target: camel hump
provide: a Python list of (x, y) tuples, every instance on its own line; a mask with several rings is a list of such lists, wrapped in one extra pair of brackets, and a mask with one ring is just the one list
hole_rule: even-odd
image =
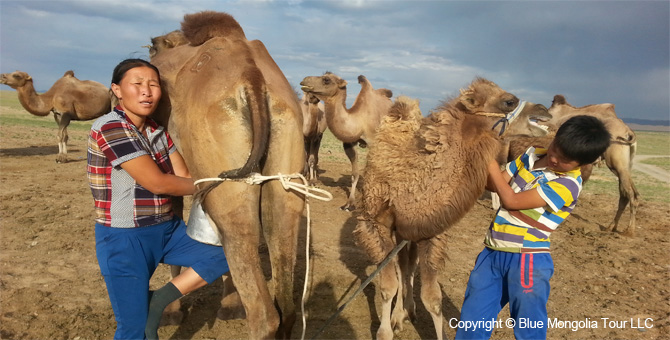
[(369, 83), (367, 79), (364, 75), (359, 75), (358, 80), (359, 84), (368, 83)]
[(420, 109), (418, 100), (412, 99), (406, 96), (399, 96), (395, 102), (389, 110), (387, 119), (390, 121), (399, 121), (397, 120), (408, 121), (414, 120), (418, 121), (422, 116)]
[(563, 95), (558, 94), (554, 96), (552, 103), (552, 105), (563, 105), (567, 104), (567, 100), (566, 99)]
[(392, 91), (389, 89), (383, 88), (381, 88), (376, 90), (378, 93), (388, 98), (391, 98), (393, 95)]
[(181, 30), (188, 41), (194, 46), (198, 46), (215, 37), (228, 37), (234, 39), (246, 39), (243, 30), (237, 21), (229, 14), (221, 12), (209, 11), (204, 11), (192, 14), (186, 14), (181, 25)]
[(63, 77), (75, 77), (73, 70), (69, 70), (64, 73)]

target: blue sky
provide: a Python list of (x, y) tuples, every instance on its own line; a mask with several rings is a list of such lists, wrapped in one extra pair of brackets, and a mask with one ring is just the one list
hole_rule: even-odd
[(72, 69), (78, 78), (94, 80), (109, 86), (112, 70), (119, 61), (131, 57), (149, 58), (146, 46), (151, 38), (179, 28), (184, 14), (205, 10), (225, 11), (240, 21), (248, 39), (261, 39), (296, 91), (302, 78), (330, 71), (349, 81), (348, 102), (350, 106), (358, 92), (357, 75), (364, 74), (376, 88), (390, 88), (395, 95), (406, 95), (419, 99), (424, 114), (479, 76), (489, 79), (520, 98), (549, 106), (554, 94), (562, 94), (575, 106), (602, 103), (614, 103), (619, 117), (660, 120), (670, 120), (670, 1), (382, 1), (352, 0), (324, 1), (157, 1), (96, 0), (74, 1), (0, 0), (0, 72), (26, 71), (31, 75), (38, 90), (46, 90), (66, 71)]

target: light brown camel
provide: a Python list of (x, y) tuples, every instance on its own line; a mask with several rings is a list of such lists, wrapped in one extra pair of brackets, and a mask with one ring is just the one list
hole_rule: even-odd
[(374, 89), (366, 77), (360, 75), (358, 79), (361, 89), (351, 108), (346, 109), (347, 82), (334, 74), (327, 71), (323, 76), (306, 76), (300, 84), (303, 91), (312, 94), (324, 102), (326, 119), (328, 127), (336, 138), (343, 142), (344, 150), (352, 165), (352, 184), (347, 202), (341, 209), (351, 211), (355, 209), (355, 194), (359, 176), (357, 160), (357, 153), (355, 147), (358, 143), (363, 148), (374, 139), (375, 130), (379, 125), (383, 116), (387, 113), (392, 104), (392, 92), (387, 89)]
[(37, 116), (46, 116), (52, 112), (59, 128), (58, 135), (58, 143), (59, 151), (56, 162), (61, 163), (67, 162), (67, 145), (68, 137), (67, 128), (71, 121), (83, 121), (95, 119), (111, 111), (110, 90), (102, 84), (91, 80), (80, 80), (75, 77), (73, 70), (68, 70), (61, 78), (56, 81), (48, 91), (39, 95), (35, 90), (32, 77), (25, 72), (19, 71), (0, 75), (0, 84), (5, 84), (17, 90), (19, 100), (22, 106), (30, 113)]
[[(456, 98), (444, 103), (427, 117), (423, 119), (417, 102), (402, 96), (398, 99), (379, 128), (374, 142), (369, 150), (362, 196), (363, 205), (354, 234), (356, 243), (361, 246), (375, 263), (380, 263), (395, 246), (406, 240), (410, 242), (391, 263), (380, 271), (381, 309), (381, 324), (377, 334), (377, 339), (392, 339), (394, 330), (401, 329), (404, 319), (415, 317), (415, 305), (413, 299), (413, 280), (415, 268), (419, 266), (421, 281), (421, 299), (432, 317), (439, 340), (443, 338), (442, 298), (437, 276), (445, 261), (447, 239), (445, 232), (470, 210), (484, 190), (487, 177), (487, 164), (497, 156), (500, 146), (499, 130), (503, 124), (495, 123), (504, 117), (517, 117), (504, 127), (504, 133), (532, 135), (545, 135), (546, 131), (530, 120), (547, 120), (551, 117), (543, 105), (528, 103), (521, 105), (519, 99), (486, 79), (477, 78)], [(393, 297), (397, 298), (392, 312)]]
[[(619, 183), (619, 201), (617, 210), (614, 219), (606, 229), (619, 232), (619, 221), (626, 207), (629, 206), (630, 214), (630, 221), (627, 229), (621, 231), (623, 235), (634, 236), (636, 226), (635, 221), (639, 197), (639, 194), (632, 179), (632, 168), (633, 160), (636, 150), (636, 136), (633, 130), (617, 117), (614, 104), (599, 104), (576, 107), (569, 104), (563, 95), (556, 95), (549, 110), (553, 117), (548, 123), (550, 135), (541, 139), (531, 139), (514, 136), (509, 137), (507, 159), (510, 160), (521, 154), (528, 147), (534, 145), (548, 145), (558, 127), (570, 118), (579, 115), (588, 115), (596, 117), (602, 120), (613, 139), (610, 146), (601, 157), (612, 172), (617, 176)], [(592, 165), (583, 168), (586, 172), (584, 179), (588, 179)]]
[(303, 116), (303, 132), (305, 145), (306, 159), (305, 167), (303, 172), (307, 177), (309, 181), (312, 185), (316, 182), (318, 170), (318, 154), (323, 134), (327, 127), (324, 111), (324, 106), (320, 100), (314, 95), (303, 92), (303, 95), (300, 104)]
[[(261, 42), (247, 40), (242, 29), (232, 16), (225, 13), (206, 11), (184, 16), (181, 31), (189, 43), (158, 50), (150, 60), (160, 69), (164, 90), (161, 106), (156, 118), (164, 122), (168, 113), (167, 127), (185, 160), (194, 179), (217, 177), (242, 178), (253, 172), (269, 175), (301, 173), (304, 163), (302, 118), (296, 94)], [(246, 313), (250, 339), (289, 338), (296, 316), (294, 296), (294, 275), (299, 225), (304, 205), (304, 197), (284, 189), (279, 181), (272, 181), (259, 185), (251, 185), (244, 182), (228, 181), (210, 189), (204, 198), (203, 207), (216, 225), (231, 269), (231, 273)], [(273, 291), (268, 290), (258, 251), (262, 231), (268, 247), (272, 269)]]

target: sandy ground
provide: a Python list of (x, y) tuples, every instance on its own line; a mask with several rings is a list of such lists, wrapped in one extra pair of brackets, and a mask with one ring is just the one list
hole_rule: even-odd
[[(92, 200), (85, 176), (85, 131), (71, 131), (69, 164), (56, 164), (55, 129), (0, 126), (0, 339), (110, 339), (116, 324), (95, 256)], [(587, 185), (576, 210), (554, 235), (552, 249), (556, 268), (548, 307), (550, 318), (555, 322), (548, 334), (550, 339), (657, 339), (670, 337), (669, 236), (670, 206), (644, 201), (639, 206), (637, 236), (630, 238), (600, 230), (611, 222), (617, 203), (617, 193), (598, 195), (590, 193)], [(311, 272), (305, 309), (307, 338), (312, 338), (325, 322), (374, 269), (365, 256), (353, 243), (351, 234), (355, 224), (354, 214), (338, 209), (344, 204), (349, 183), (348, 163), (323, 161), (320, 186), (335, 195), (333, 202), (312, 202)], [(449, 258), (440, 279), (444, 299), (442, 304), (447, 336), (452, 339), (456, 331), (449, 325), (458, 317), (469, 273), (480, 250), (484, 232), (493, 214), (489, 199), (479, 201), (465, 218), (450, 229)], [(218, 281), (181, 299), (186, 318), (180, 326), (164, 326), (158, 331), (161, 339), (235, 339), (248, 337), (245, 320), (225, 321), (215, 319), (223, 285)], [(318, 338), (329, 339), (373, 339), (379, 324), (377, 299), (379, 294), (374, 280)], [(398, 339), (435, 338), (431, 319), (416, 293), (418, 321), (406, 324)], [(298, 259), (296, 296), (299, 300), (304, 280), (304, 242)], [(152, 286), (158, 287), (167, 281), (167, 267), (161, 267), (152, 281)], [(494, 339), (513, 339), (512, 330), (503, 326), (494, 331)], [(293, 336), (299, 338), (303, 327), (300, 318), (294, 328)], [(498, 317), (504, 320), (510, 315), (505, 308)], [(629, 216), (625, 213), (623, 222), (627, 224)]]

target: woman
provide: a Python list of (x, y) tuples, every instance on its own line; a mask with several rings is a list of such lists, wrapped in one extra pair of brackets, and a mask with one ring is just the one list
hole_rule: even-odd
[[(197, 242), (186, 235), (185, 222), (173, 214), (170, 196), (192, 195), (196, 189), (183, 159), (165, 130), (149, 117), (157, 108), (161, 95), (159, 70), (143, 59), (127, 59), (118, 64), (113, 72), (111, 88), (119, 103), (112, 111), (96, 120), (92, 126), (88, 141), (88, 179), (95, 203), (96, 218), (95, 229), (97, 259), (104, 278), (117, 323), (114, 339), (140, 339), (144, 338), (157, 339), (157, 330), (161, 315), (166, 306), (183, 295), (214, 281), (229, 270), (222, 248)], [(160, 262), (189, 268), (160, 289), (150, 294), (148, 282)]]

